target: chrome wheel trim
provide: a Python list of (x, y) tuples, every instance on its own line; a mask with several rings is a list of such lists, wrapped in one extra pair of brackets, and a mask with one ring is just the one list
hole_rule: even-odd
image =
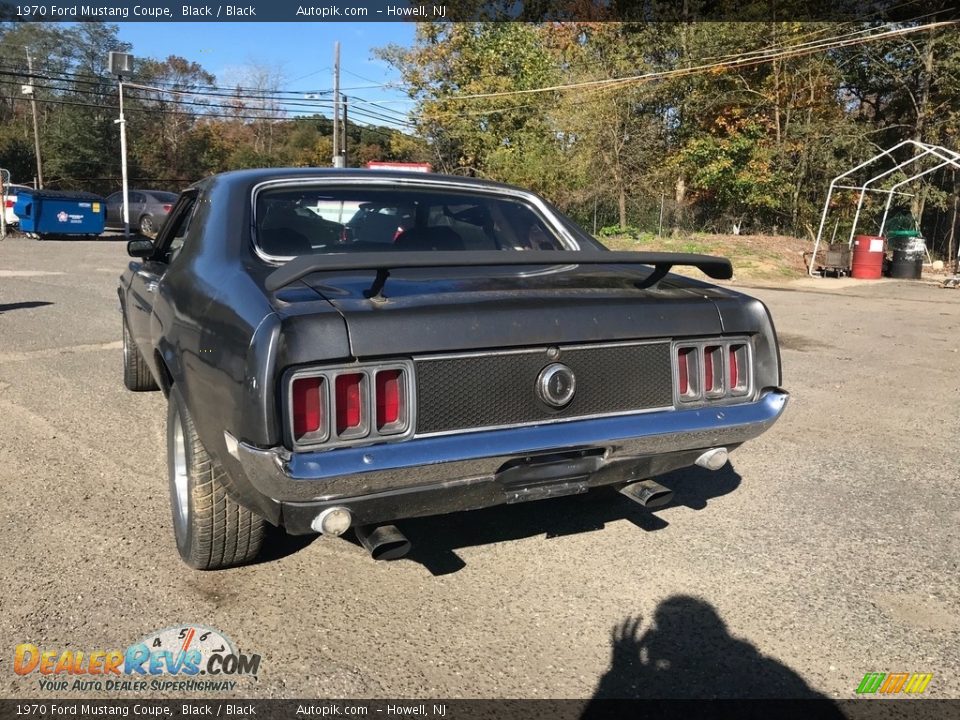
[(149, 216), (143, 216), (140, 221), (140, 227), (142, 234), (149, 234), (154, 232), (154, 228), (152, 220)]
[(123, 324), (123, 357), (125, 365), (129, 365), (130, 357), (130, 346), (129, 332), (127, 328), (125, 321)]
[(174, 417), (173, 438), (173, 451), (171, 461), (171, 467), (173, 490), (172, 494), (173, 512), (177, 533), (181, 537), (185, 535), (187, 524), (189, 484), (183, 428), (179, 413), (175, 413)]

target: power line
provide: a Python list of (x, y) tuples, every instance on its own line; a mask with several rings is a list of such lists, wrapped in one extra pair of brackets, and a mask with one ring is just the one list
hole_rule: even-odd
[[(285, 107), (313, 108), (325, 104), (332, 105), (333, 99), (303, 97), (297, 98), (288, 98), (280, 97), (267, 93), (248, 94), (230, 93), (219, 94), (201, 90), (177, 89), (147, 86), (132, 82), (126, 82), (127, 87), (153, 92), (200, 97), (208, 97), (226, 100), (247, 100), (261, 102), (273, 100)], [(74, 83), (95, 84), (82, 81), (64, 78), (57, 78), (47, 75), (34, 74), (30, 77), (37, 77), (60, 83)], [(410, 125), (409, 120), (400, 113), (396, 111), (378, 107), (377, 109), (398, 116), (396, 120), (390, 119), (391, 122)], [(47, 89), (68, 92), (86, 92), (75, 88), (60, 88), (52, 86), (39, 86)], [(362, 104), (377, 105), (377, 103), (358, 98), (357, 103)], [(11, 75), (20, 76), (21, 74), (0, 70), (0, 75)], [(180, 104), (197, 105), (207, 104), (179, 100)], [(221, 104), (210, 104), (211, 107), (230, 108), (234, 106)]]
[[(327, 105), (333, 106), (334, 100), (329, 100), (319, 99), (305, 102), (285, 100), (280, 102), (278, 107), (286, 109), (291, 107), (298, 108), (314, 108)], [(354, 112), (360, 112), (361, 116), (378, 119), (396, 124), (413, 126), (408, 119), (400, 117), (392, 117), (362, 108), (360, 109), (354, 108)], [(141, 90), (167, 92), (180, 95), (204, 96), (200, 92), (162, 90), (132, 83), (127, 83), (129, 87)], [(195, 104), (206, 105), (203, 103), (192, 103), (188, 101), (178, 101), (184, 104)], [(251, 100), (260, 101), (260, 97), (250, 97)], [(357, 104), (351, 96), (351, 105)], [(219, 108), (229, 108), (230, 106), (220, 105)], [(360, 105), (365, 102), (361, 98)], [(394, 114), (400, 116), (394, 110)]]
[[(254, 120), (263, 122), (267, 121), (275, 123), (293, 123), (303, 120), (309, 120), (317, 116), (304, 115), (292, 117), (283, 117), (271, 118), (253, 115), (224, 114), (208, 113), (198, 114), (140, 107), (136, 111), (164, 115), (177, 115), (191, 118), (198, 122), (208, 119), (231, 120)], [(104, 110), (118, 110), (120, 106), (58, 99), (45, 99), (37, 98), (36, 102), (42, 104), (83, 107)], [(351, 121), (351, 124), (358, 128), (387, 138), (392, 137), (394, 132), (403, 132), (395, 128), (387, 129)], [(16, 85), (11, 82), (0, 80), (1, 85)]]
[[(322, 110), (332, 108), (332, 100), (320, 99), (313, 101), (281, 101), (269, 106), (259, 107), (242, 103), (238, 105), (186, 100), (173, 100), (169, 102), (176, 107), (187, 105), (201, 108), (204, 110), (194, 114), (198, 117), (211, 117), (261, 119), (268, 119), (267, 115), (271, 113), (286, 113), (294, 115), (312, 111), (312, 114), (321, 114)], [(400, 126), (409, 130), (413, 128), (413, 124), (408, 120), (391, 117), (356, 107), (353, 111), (360, 117)], [(81, 95), (89, 91), (72, 88), (66, 88), (36, 83), (33, 87), (63, 93), (75, 93)], [(155, 108), (147, 106), (139, 108), (148, 112), (182, 115), (192, 115), (191, 113), (165, 108)], [(129, 93), (127, 97), (142, 103), (162, 103), (166, 101), (150, 97), (145, 97), (138, 93)], [(153, 92), (154, 88), (128, 83), (125, 87)], [(1, 85), (17, 85), (18, 83), (0, 80)], [(247, 99), (260, 102), (260, 98), (246, 98)], [(190, 95), (203, 95), (198, 93), (182, 93)], [(215, 113), (222, 110), (222, 114)]]
[[(197, 84), (193, 86), (199, 88), (205, 93), (233, 95), (237, 92), (267, 93), (277, 95), (332, 94), (332, 89), (285, 90), (281, 89), (265, 90), (261, 88), (242, 86), (220, 86), (212, 84)], [(81, 73), (63, 70), (57, 73), (61, 75), (69, 76), (71, 82), (99, 85), (105, 84), (110, 85), (116, 80), (110, 76), (99, 75), (92, 73)], [(172, 89), (183, 88), (183, 83), (159, 79), (143, 79), (134, 73), (130, 79), (165, 86)], [(22, 67), (11, 65), (1, 66), (23, 77), (37, 77), (43, 79), (57, 79), (38, 73), (23, 72)], [(364, 89), (375, 87), (389, 88), (388, 84), (376, 84), (341, 88), (341, 90)]]

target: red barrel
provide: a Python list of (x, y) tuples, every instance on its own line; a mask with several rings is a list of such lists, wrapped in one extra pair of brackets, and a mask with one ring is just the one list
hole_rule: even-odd
[(860, 235), (855, 237), (853, 245), (851, 272), (852, 278), (865, 279), (879, 279), (882, 275), (884, 256), (884, 237)]

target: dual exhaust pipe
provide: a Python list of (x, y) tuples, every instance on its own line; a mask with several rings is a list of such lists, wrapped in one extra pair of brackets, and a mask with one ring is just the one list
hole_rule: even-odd
[[(393, 560), (403, 558), (411, 548), (411, 543), (397, 527), (393, 524), (356, 526), (354, 529), (357, 539), (374, 560)], [(653, 480), (648, 479), (628, 484), (620, 488), (619, 492), (647, 509), (655, 509), (667, 505), (673, 498), (673, 491)], [(324, 509), (313, 521), (312, 528), (319, 533), (337, 536), (341, 535), (351, 527), (353, 518), (349, 510), (343, 506)], [(709, 470), (718, 470), (728, 462), (728, 450), (722, 446), (704, 451), (694, 463)]]

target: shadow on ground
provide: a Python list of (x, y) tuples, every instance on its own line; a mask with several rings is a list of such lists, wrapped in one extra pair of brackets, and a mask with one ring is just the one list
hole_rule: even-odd
[[(412, 519), (397, 523), (413, 545), (407, 559), (420, 563), (434, 575), (450, 574), (464, 568), (467, 564), (456, 554), (455, 549), (491, 544), (542, 535), (547, 539), (601, 530), (609, 523), (626, 520), (645, 531), (656, 531), (669, 526), (665, 520), (635, 503), (613, 489), (608, 487), (596, 489), (586, 494), (425, 518)], [(739, 486), (742, 477), (728, 464), (716, 473), (695, 467), (661, 476), (657, 480), (674, 491), (674, 498), (667, 507), (680, 505), (699, 510), (705, 508), (709, 500), (731, 492)]]
[(316, 534), (300, 535), (290, 535), (281, 528), (266, 523), (265, 536), (263, 547), (253, 564), (257, 565), (276, 561), (301, 551), (314, 542), (320, 536)]
[(44, 301), (27, 301), (23, 302), (0, 304), (0, 314), (13, 310), (34, 308), (48, 306), (53, 304), (52, 302)]
[[(609, 487), (600, 487), (586, 494), (400, 521), (396, 523), (411, 542), (413, 548), (404, 560), (420, 563), (435, 576), (451, 574), (465, 568), (466, 564), (455, 551), (461, 548), (492, 544), (543, 535), (547, 539), (603, 530), (608, 523), (627, 520), (648, 533), (666, 528), (668, 522)], [(673, 500), (666, 507), (683, 506), (696, 510), (704, 510), (709, 500), (734, 491), (740, 485), (741, 477), (729, 463), (715, 473), (695, 466), (661, 476), (656, 479), (674, 492)], [(299, 552), (316, 540), (318, 535), (291, 536), (269, 525), (264, 549), (255, 564), (271, 562)], [(343, 537), (362, 552), (352, 531)]]
[[(777, 705), (776, 716), (841, 718), (846, 717), (831, 700), (810, 687), (794, 670), (774, 659), (764, 655), (751, 643), (730, 635), (724, 622), (710, 603), (692, 596), (676, 595), (665, 600), (656, 608), (651, 625), (644, 630), (641, 616), (629, 618), (611, 632), (611, 661), (582, 717), (586, 720), (609, 716), (615, 705), (605, 701), (616, 699), (788, 699), (818, 700), (822, 702)], [(697, 708), (685, 708), (689, 713)]]

